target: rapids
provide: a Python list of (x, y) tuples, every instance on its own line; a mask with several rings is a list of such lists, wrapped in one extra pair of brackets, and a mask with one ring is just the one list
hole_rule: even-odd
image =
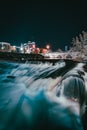
[(72, 64), (68, 65), (63, 61), (59, 62), (54, 65), (47, 63), (38, 63), (34, 64), (28, 63), (23, 64), (23, 63), (0, 62), (0, 130), (39, 130), (43, 129), (48, 130), (82, 130), (86, 129), (85, 119), (83, 119), (87, 117), (85, 116), (86, 110), (86, 99), (87, 79), (87, 75), (83, 68), (84, 64), (86, 63), (77, 63), (77, 64), (73, 62)]

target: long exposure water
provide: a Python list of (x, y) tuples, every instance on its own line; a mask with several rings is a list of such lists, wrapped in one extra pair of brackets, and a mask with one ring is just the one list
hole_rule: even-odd
[(46, 63), (39, 63), (35, 64), (25, 63), (18, 63), (6, 62), (2, 61), (4, 62), (0, 62), (0, 130), (42, 130), (40, 129), (49, 130), (83, 130), (84, 128), (84, 124), (85, 124), (83, 120), (85, 114), (86, 104), (86, 73), (83, 68), (84, 64), (82, 63), (73, 63), (68, 65), (63, 61), (57, 63), (53, 66), (52, 64)]

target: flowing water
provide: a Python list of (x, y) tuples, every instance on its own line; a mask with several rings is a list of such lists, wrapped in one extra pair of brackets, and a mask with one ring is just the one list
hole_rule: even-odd
[(40, 129), (49, 130), (83, 130), (84, 128), (84, 124), (82, 120), (85, 112), (86, 96), (86, 72), (84, 72), (83, 67), (84, 64), (82, 63), (75, 64), (73, 61), (73, 63), (68, 65), (63, 61), (59, 62), (54, 65), (47, 63), (38, 63), (34, 64), (28, 63), (22, 64), (22, 63), (0, 62), (0, 130), (42, 130)]

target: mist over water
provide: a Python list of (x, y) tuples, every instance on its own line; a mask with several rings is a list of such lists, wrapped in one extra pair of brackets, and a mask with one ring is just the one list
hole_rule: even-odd
[(83, 67), (84, 64), (82, 63), (75, 64), (75, 63), (68, 65), (63, 61), (59, 62), (54, 65), (48, 63), (42, 64), (44, 63), (33, 64), (27, 63), (23, 64), (19, 63), (4, 62), (0, 62), (0, 130), (20, 130), (18, 129), (25, 130), (40, 130), (43, 128), (46, 130), (83, 130), (84, 128), (82, 120), (83, 116), (85, 112), (86, 99), (85, 94), (86, 96), (86, 72), (84, 72)]

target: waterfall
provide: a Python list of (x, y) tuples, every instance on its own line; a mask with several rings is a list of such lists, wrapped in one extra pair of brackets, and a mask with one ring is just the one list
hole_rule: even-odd
[(65, 130), (83, 130), (83, 125), (82, 118), (85, 112), (85, 107), (86, 103), (85, 99), (86, 91), (86, 72), (84, 72), (83, 65), (85, 64), (81, 63), (76, 64), (73, 62), (70, 67), (70, 65), (66, 65), (65, 61), (61, 61), (52, 66), (52, 64), (46, 63), (33, 64), (27, 63), (23, 64), (7, 62), (0, 62), (0, 130), (17, 130), (21, 129), (32, 130), (40, 130), (43, 128), (49, 130), (47, 129), (54, 130), (52, 129), (58, 130), (56, 129)]

